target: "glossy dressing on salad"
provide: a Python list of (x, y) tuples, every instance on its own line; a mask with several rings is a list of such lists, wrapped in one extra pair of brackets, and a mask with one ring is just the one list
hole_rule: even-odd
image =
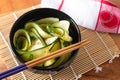
[[(66, 20), (59, 20), (59, 18), (51, 17), (47, 17), (49, 18), (43, 18), (35, 21), (27, 22), (24, 26), (24, 28), (20, 29), (19, 29), (15, 32), (13, 42), (16, 49), (16, 50), (20, 56), (24, 61), (29, 61), (39, 57), (42, 57), (52, 53), (52, 52), (65, 47), (71, 45), (72, 39), (72, 38), (69, 34), (69, 32), (70, 22)], [(43, 63), (36, 65), (36, 67), (43, 68), (53, 68), (58, 66), (62, 64), (66, 61), (68, 60), (71, 55), (71, 53), (69, 53), (56, 58), (54, 58)]]

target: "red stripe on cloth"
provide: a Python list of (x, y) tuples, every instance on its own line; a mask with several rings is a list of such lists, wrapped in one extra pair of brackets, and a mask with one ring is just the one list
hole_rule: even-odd
[(64, 0), (62, 0), (58, 8), (58, 10), (61, 10), (64, 2)]
[(96, 25), (95, 30), (97, 29), (99, 20), (101, 8), (102, 8), (102, 4), (103, 0), (101, 0), (101, 3), (99, 12)]

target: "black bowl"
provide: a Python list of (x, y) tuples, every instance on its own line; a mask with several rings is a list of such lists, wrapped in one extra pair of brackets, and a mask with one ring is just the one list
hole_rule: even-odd
[[(10, 44), (12, 49), (14, 53), (17, 57), (20, 62), (24, 63), (24, 62), (17, 52), (16, 53), (15, 47), (13, 43), (13, 37), (15, 32), (19, 29), (24, 27), (24, 26), (28, 21), (42, 19), (40, 18), (52, 17), (56, 17), (60, 19), (61, 20), (68, 20), (70, 23), (70, 27), (69, 29), (70, 35), (73, 39), (72, 44), (76, 43), (80, 41), (81, 41), (81, 36), (78, 26), (72, 18), (66, 14), (64, 12), (49, 8), (37, 8), (39, 9), (35, 9), (27, 12), (20, 17), (18, 19), (14, 24), (12, 28), (11, 29), (10, 34), (9, 38), (10, 36)], [(72, 52), (72, 56), (63, 64), (57, 67), (49, 69), (41, 69), (37, 68), (35, 69), (42, 70), (53, 71), (57, 71), (69, 65), (73, 60), (77, 54), (78, 50), (76, 50)]]

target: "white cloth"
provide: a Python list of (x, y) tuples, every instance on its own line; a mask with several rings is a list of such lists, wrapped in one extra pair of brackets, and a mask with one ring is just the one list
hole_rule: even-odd
[[(114, 31), (110, 30), (106, 28), (100, 28), (96, 29), (96, 26), (98, 23), (97, 24), (98, 20), (99, 14), (101, 7), (101, 0), (42, 0), (41, 5), (41, 7), (46, 8), (50, 8), (59, 9), (60, 5), (61, 5), (62, 1), (64, 1), (62, 5), (61, 10), (62, 11), (66, 13), (74, 19), (76, 23), (84, 27), (94, 30), (101, 31), (105, 32), (118, 33), (117, 31), (120, 31), (120, 30), (114, 29)], [(104, 0), (102, 1), (106, 1), (108, 0)], [(97, 25), (100, 26), (102, 25)]]

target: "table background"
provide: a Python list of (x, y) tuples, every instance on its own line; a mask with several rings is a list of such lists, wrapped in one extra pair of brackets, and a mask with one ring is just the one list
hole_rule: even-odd
[[(96, 72), (93, 70), (92, 70), (88, 72), (84, 75), (83, 76), (81, 79), (82, 80), (120, 80), (120, 75), (119, 77), (120, 71), (120, 66), (119, 68), (120, 64), (120, 58), (116, 58), (113, 62), (114, 63), (110, 64), (107, 62), (100, 66), (104, 67), (103, 68), (103, 71), (98, 73), (94, 73)], [(0, 3), (0, 15), (6, 14), (14, 11), (30, 7), (35, 5), (40, 4), (41, 0), (1, 0)], [(118, 34), (110, 34), (110, 35), (113, 39), (120, 50), (120, 35)], [(110, 0), (113, 2), (120, 8), (120, 0)]]

